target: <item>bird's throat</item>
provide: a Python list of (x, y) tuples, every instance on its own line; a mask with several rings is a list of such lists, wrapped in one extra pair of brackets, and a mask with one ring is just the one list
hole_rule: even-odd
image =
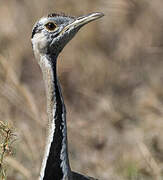
[(67, 142), (67, 137), (66, 116), (66, 111), (61, 91), (59, 82), (57, 77), (56, 66), (56, 59), (53, 57), (53, 61), (49, 61), (52, 57), (41, 57), (45, 59), (40, 60), (40, 66), (42, 70), (46, 88), (47, 103), (48, 123), (48, 134), (44, 157), (40, 176), (40, 180), (49, 180), (53, 179), (58, 180), (64, 180), (68, 179), (70, 169), (68, 157)]

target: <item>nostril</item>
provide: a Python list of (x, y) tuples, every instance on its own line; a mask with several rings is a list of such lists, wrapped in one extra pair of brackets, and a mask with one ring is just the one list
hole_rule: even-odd
[(65, 33), (66, 32), (70, 29), (66, 29)]

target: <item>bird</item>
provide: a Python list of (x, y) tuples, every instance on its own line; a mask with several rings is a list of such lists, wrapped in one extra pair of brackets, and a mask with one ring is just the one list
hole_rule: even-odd
[(61, 52), (65, 46), (77, 33), (84, 25), (88, 23), (104, 16), (104, 14), (99, 12), (94, 12), (83, 16), (79, 16), (75, 17), (66, 15), (62, 13), (53, 13), (43, 17), (34, 24), (32, 31), (31, 41), (35, 57), (42, 71), (43, 77), (45, 84), (47, 103), (48, 127), (47, 137), (45, 150), (39, 177), (39, 180), (97, 180), (97, 179), (82, 175), (71, 170), (68, 154), (67, 128), (66, 121), (66, 108), (64, 102), (58, 77), (57, 76), (57, 66), (58, 56)]

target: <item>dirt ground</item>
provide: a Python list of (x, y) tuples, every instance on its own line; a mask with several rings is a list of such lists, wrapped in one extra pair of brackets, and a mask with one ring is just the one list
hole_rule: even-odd
[(104, 180), (159, 180), (163, 179), (163, 0), (89, 0), (85, 1), (81, 0), (58, 1), (50, 0), (5, 0), (0, 2), (0, 120), (12, 123), (17, 137), (14, 143), (14, 154), (6, 159), (8, 166), (7, 170), (8, 180), (36, 180), (38, 177), (44, 150), (47, 120), (45, 91), (41, 71), (34, 57), (30, 40), (33, 24), (41, 17), (53, 12), (64, 12), (69, 15), (79, 16), (92, 12), (103, 12), (106, 16), (84, 27), (66, 47), (61, 54), (58, 61), (58, 72), (64, 95), (67, 113), (69, 152), (71, 166), (73, 170)]

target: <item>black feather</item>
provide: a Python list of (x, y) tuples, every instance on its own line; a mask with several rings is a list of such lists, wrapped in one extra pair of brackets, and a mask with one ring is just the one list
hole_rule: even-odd
[(70, 16), (65, 14), (66, 13), (60, 12), (62, 13), (54, 13), (48, 14), (47, 18), (48, 17), (55, 17), (59, 16), (66, 17), (74, 18), (74, 16)]

